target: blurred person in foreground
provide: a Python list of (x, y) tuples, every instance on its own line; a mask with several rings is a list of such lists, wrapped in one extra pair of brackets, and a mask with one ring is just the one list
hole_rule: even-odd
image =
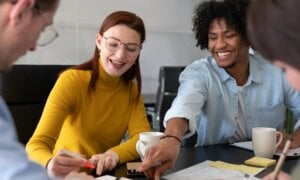
[[(52, 41), (56, 36), (48, 41), (37, 41), (42, 32), (46, 33), (52, 28), (52, 21), (61, 0), (0, 0), (0, 51), (0, 69), (1, 73), (6, 73), (2, 71), (8, 71), (16, 60), (23, 55), (29, 50), (33, 51), (36, 49), (36, 45), (46, 45)], [(32, 162), (29, 160), (22, 144), (18, 141), (15, 126), (11, 115), (2, 97), (0, 97), (0, 180), (17, 180), (21, 179), (40, 180), (50, 179), (49, 178), (45, 169), (37, 164)], [(70, 172), (65, 179), (91, 179), (93, 178), (82, 173)]]
[[(289, 85), (283, 72), (260, 56), (249, 52), (250, 45), (246, 31), (246, 13), (250, 0), (227, 0), (215, 1), (202, 1), (196, 8), (193, 20), (194, 30), (198, 46), (202, 49), (208, 49), (211, 55), (205, 58), (194, 61), (192, 64), (188, 65), (180, 75), (179, 80), (180, 85), (177, 96), (174, 100), (171, 107), (167, 112), (164, 119), (164, 123), (166, 128), (164, 133), (170, 137), (162, 139), (157, 146), (147, 151), (142, 165), (138, 170), (143, 171), (150, 177), (154, 176), (156, 180), (165, 171), (173, 166), (176, 160), (180, 150), (180, 139), (190, 136), (196, 131), (198, 135), (197, 145), (200, 146), (218, 144), (231, 143), (251, 140), (252, 136), (252, 128), (259, 126), (275, 128), (279, 130), (283, 129), (285, 120), (286, 107), (292, 110), (296, 117), (300, 117), (300, 93), (296, 91)], [(300, 139), (298, 137), (294, 143), (295, 148), (299, 146)]]
[[(254, 49), (258, 51), (275, 65), (281, 68), (285, 73), (288, 81), (296, 90), (300, 91), (300, 19), (300, 15), (299, 11), (300, 5), (300, 0), (256, 0), (251, 3), (248, 12), (248, 33), (250, 41)], [(295, 179), (299, 179), (300, 175), (300, 165), (294, 168), (291, 176), (284, 172), (280, 173), (277, 179), (280, 180)], [(297, 130), (292, 133), (294, 139), (299, 139), (300, 135), (300, 132)], [(262, 179), (266, 180), (271, 180), (273, 177), (273, 173), (271, 173)], [(296, 141), (297, 145), (300, 142)]]

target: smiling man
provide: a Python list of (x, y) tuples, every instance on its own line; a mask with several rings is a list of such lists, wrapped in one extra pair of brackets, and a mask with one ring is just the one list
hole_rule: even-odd
[[(224, 0), (222, 1), (208, 1), (202, 2), (196, 7), (193, 21), (195, 36), (197, 41), (197, 45), (204, 49), (208, 49), (211, 55), (205, 58), (197, 60), (186, 67), (179, 77), (180, 86), (178, 90), (178, 94), (171, 107), (167, 112), (164, 120), (166, 128), (165, 133), (169, 138), (162, 139), (157, 146), (149, 150), (146, 154), (143, 164), (138, 170), (143, 171), (149, 176), (155, 176), (156, 180), (161, 173), (173, 166), (177, 158), (180, 148), (180, 144), (177, 138), (187, 137), (196, 131), (198, 132), (198, 137), (197, 146), (237, 142), (251, 140), (252, 132), (252, 128), (257, 126), (272, 127), (278, 129), (282, 129), (285, 121), (285, 107), (290, 108), (296, 117), (300, 117), (300, 94), (292, 89), (288, 84), (284, 75), (280, 69), (273, 66), (260, 56), (249, 53), (250, 46), (246, 32), (246, 10), (250, 0)], [(154, 166), (159, 163), (163, 164), (160, 167)]]

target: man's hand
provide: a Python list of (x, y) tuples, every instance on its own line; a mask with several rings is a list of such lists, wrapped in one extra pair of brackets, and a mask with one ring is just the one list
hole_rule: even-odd
[(297, 148), (300, 147), (300, 130), (299, 129), (295, 131), (292, 133), (292, 138), (293, 140), (291, 145), (291, 149)]
[[(157, 145), (148, 149), (146, 152), (143, 163), (138, 169), (136, 170), (140, 172), (144, 172), (146, 176), (159, 180), (160, 175), (172, 167), (173, 167), (177, 159), (180, 149), (181, 145), (180, 140), (183, 135), (188, 131), (189, 127), (188, 120), (183, 118), (173, 118), (168, 121), (164, 134), (166, 135), (166, 138), (161, 139)], [(170, 136), (178, 137), (178, 139), (173, 137)]]
[[(299, 129), (293, 132), (292, 133), (291, 135), (293, 140), (292, 141), (290, 148), (292, 149), (300, 147), (300, 131)], [(281, 144), (279, 145), (278, 149), (281, 150), (282, 150), (285, 144), (289, 137), (289, 134), (284, 131), (281, 131), (283, 135), (283, 140)]]
[(146, 176), (153, 178), (156, 180), (159, 180), (160, 175), (164, 172), (172, 167), (175, 163), (179, 153), (180, 149), (180, 145), (179, 141), (173, 138), (167, 138), (160, 140), (160, 141), (157, 145), (153, 147), (148, 149), (145, 155), (142, 165), (136, 170), (140, 172), (144, 172)]

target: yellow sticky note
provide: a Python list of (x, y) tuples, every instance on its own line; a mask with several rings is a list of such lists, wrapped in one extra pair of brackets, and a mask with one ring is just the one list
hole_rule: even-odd
[(240, 165), (238, 170), (240, 170), (240, 171), (245, 173), (249, 175), (255, 175), (259, 173), (265, 169), (266, 168), (257, 167), (253, 167), (245, 165)]
[(237, 166), (239, 165), (235, 164), (228, 163), (221, 161), (215, 161), (209, 164), (213, 167), (227, 169), (237, 169)]
[(272, 159), (265, 158), (259, 157), (253, 157), (245, 161), (245, 164), (257, 166), (266, 167), (273, 165), (276, 163), (276, 160)]
[(225, 169), (236, 170), (240, 171), (249, 175), (255, 175), (264, 170), (264, 168), (257, 167), (253, 167), (245, 165), (237, 164), (228, 163), (220, 161), (216, 161), (211, 163), (210, 162), (210, 166), (217, 168)]

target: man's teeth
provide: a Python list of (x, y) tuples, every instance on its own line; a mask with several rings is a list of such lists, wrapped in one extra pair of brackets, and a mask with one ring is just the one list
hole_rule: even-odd
[(216, 54), (220, 57), (226, 56), (230, 54), (229, 52), (223, 52), (222, 53), (218, 53)]

